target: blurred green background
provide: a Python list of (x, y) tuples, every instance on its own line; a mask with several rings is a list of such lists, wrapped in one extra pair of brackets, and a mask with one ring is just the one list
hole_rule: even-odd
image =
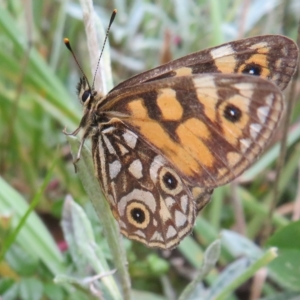
[[(69, 38), (76, 56), (88, 78), (92, 76), (80, 3), (76, 1), (41, 0), (37, 1), (1, 0), (0, 5), (0, 214), (0, 296), (5, 299), (120, 299), (124, 297), (118, 276), (110, 277), (111, 281), (94, 283), (100, 296), (83, 279), (99, 272), (80, 250), (67, 246), (66, 229), (63, 233), (60, 225), (65, 198), (68, 193), (82, 206), (90, 222), (77, 211), (76, 215), (95, 236), (97, 253), (95, 260), (102, 262), (108, 271), (115, 268), (99, 222), (74, 169), (68, 143), (62, 131), (66, 127), (69, 132), (77, 128), (82, 112), (76, 93), (76, 86), (81, 73), (63, 42), (64, 36)], [(288, 133), (288, 148), (278, 187), (278, 203), (269, 221), (268, 217), (273, 204), (273, 187), (279, 150), (280, 130), (266, 154), (235, 183), (215, 190), (212, 202), (206, 207), (198, 218), (194, 233), (182, 242), (179, 248), (171, 253), (148, 249), (140, 244), (124, 240), (133, 292), (132, 299), (177, 299), (186, 286), (196, 275), (203, 262), (203, 253), (210, 243), (219, 238), (221, 229), (229, 229), (222, 236), (220, 258), (217, 265), (206, 279), (204, 285), (198, 282), (192, 299), (255, 299), (255, 292), (266, 299), (291, 299), (300, 293), (299, 281), (300, 249), (299, 200), (299, 152), (300, 124), (299, 84), (297, 80), (292, 91), (296, 100)], [(110, 32), (108, 49), (110, 54), (114, 85), (138, 73), (158, 65), (168, 59), (172, 59), (235, 39), (265, 34), (282, 34), (296, 40), (300, 11), (300, 2), (296, 0), (241, 1), (236, 0), (136, 1), (95, 1), (94, 9), (106, 29), (113, 8), (117, 9), (118, 13)], [(257, 270), (252, 270), (239, 284), (230, 288), (228, 295), (223, 291), (240, 276), (238, 271), (249, 271), (249, 266), (260, 257), (269, 246), (278, 246), (280, 255), (269, 266), (268, 275), (257, 281), (251, 279)], [(54, 283), (53, 278), (59, 274), (67, 274), (68, 278), (61, 279), (61, 284)], [(272, 225), (272, 231), (265, 233), (266, 221)], [(242, 257), (249, 260), (245, 263), (237, 259)], [(291, 100), (287, 91), (287, 102)]]

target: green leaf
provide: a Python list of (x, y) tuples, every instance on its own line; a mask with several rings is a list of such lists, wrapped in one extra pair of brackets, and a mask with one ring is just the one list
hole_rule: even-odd
[(238, 257), (245, 256), (256, 259), (263, 254), (263, 250), (258, 247), (253, 241), (233, 231), (227, 230), (222, 230), (222, 245), (230, 252), (233, 257)]
[(155, 276), (161, 276), (166, 273), (169, 269), (169, 265), (165, 260), (161, 258), (156, 254), (149, 254), (151, 255), (147, 256), (147, 261), (151, 270), (151, 273)]
[(15, 271), (21, 276), (33, 276), (37, 270), (38, 264), (38, 260), (36, 257), (32, 256), (32, 254), (27, 252), (22, 248), (15, 244), (13, 244), (9, 249), (7, 253), (6, 254), (6, 258), (7, 262), (11, 267), (14, 271)]
[(198, 274), (194, 280), (188, 285), (182, 293), (179, 298), (179, 300), (192, 299), (202, 299), (203, 293), (203, 289), (198, 287), (200, 284), (205, 277), (215, 266), (220, 255), (220, 240), (217, 240), (211, 244), (206, 250), (204, 254), (204, 258), (202, 266), (198, 272)]
[(153, 293), (142, 291), (133, 290), (132, 293), (132, 299), (152, 300), (167, 300), (167, 298)]
[[(44, 262), (44, 263), (52, 272), (54, 274), (64, 271), (63, 262), (63, 258), (56, 245), (55, 242), (47, 229), (35, 212), (31, 212), (22, 227), (16, 238), (17, 243), (24, 248), (24, 251), (30, 251), (30, 254)], [(16, 228), (26, 212), (29, 210), (29, 206), (23, 197), (11, 187), (0, 177), (0, 211), (9, 213), (13, 215), (12, 223), (12, 227)], [(27, 248), (29, 244), (31, 248)]]
[(270, 247), (272, 246), (277, 247), (280, 249), (294, 249), (299, 251), (300, 253), (300, 221), (294, 221), (296, 222), (292, 222), (284, 227), (280, 229), (271, 236), (267, 241), (265, 246)]
[(211, 287), (210, 292), (205, 299), (208, 300), (213, 299), (217, 300), (226, 299), (240, 286), (250, 278), (260, 269), (264, 267), (270, 263), (277, 255), (275, 250), (272, 248), (256, 259), (247, 257), (244, 257), (238, 260), (231, 264), (220, 274), (218, 278)]
[(23, 300), (39, 300), (42, 298), (43, 292), (43, 284), (38, 280), (34, 278), (26, 278), (19, 282), (19, 298)]
[(287, 292), (277, 293), (273, 295), (266, 297), (260, 299), (262, 300), (300, 300), (300, 297), (298, 292), (293, 292), (289, 291)]
[(300, 287), (299, 283), (300, 273), (299, 263), (300, 261), (300, 252), (298, 248), (298, 250), (292, 249), (279, 250), (279, 256), (273, 261), (272, 261), (268, 267), (270, 272), (270, 276), (273, 278), (284, 287), (291, 289), (295, 291), (300, 291)]
[(57, 285), (58, 284), (52, 283), (46, 283), (44, 286), (44, 291), (45, 295), (50, 299), (48, 300), (65, 300), (66, 298), (66, 294), (62, 287)]
[[(67, 197), (64, 204), (62, 227), (73, 258), (79, 269), (85, 270), (88, 265), (95, 270), (96, 274), (103, 275), (101, 279), (102, 284), (108, 299), (122, 299), (117, 285), (111, 274), (110, 276), (111, 271), (105, 258), (103, 252), (95, 242), (95, 240), (91, 224), (81, 207), (72, 200), (71, 197)], [(78, 284), (86, 287), (93, 281), (87, 278), (79, 279), (68, 276), (60, 275), (55, 278), (56, 283), (57, 282)]]

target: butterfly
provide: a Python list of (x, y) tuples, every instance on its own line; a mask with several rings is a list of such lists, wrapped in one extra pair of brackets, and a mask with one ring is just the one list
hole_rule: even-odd
[(79, 127), (71, 134), (76, 135), (82, 128), (83, 134), (80, 149), (87, 138), (91, 139), (95, 172), (101, 187), (123, 234), (130, 239), (139, 241), (150, 247), (157, 247), (163, 249), (171, 249), (177, 246), (183, 238), (191, 232), (198, 212), (209, 202), (214, 188), (232, 181), (250, 166), (266, 148), (280, 121), (285, 104), (282, 92), (286, 87), (295, 72), (298, 59), (298, 48), (293, 41), (283, 36), (275, 35), (265, 35), (239, 40), (201, 51), (193, 53), (137, 75), (117, 85), (105, 96), (91, 87), (85, 76), (81, 78), (77, 88), (80, 101), (85, 109)]

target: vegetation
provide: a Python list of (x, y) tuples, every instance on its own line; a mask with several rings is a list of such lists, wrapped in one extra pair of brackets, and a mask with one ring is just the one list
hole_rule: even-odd
[[(3, 300), (14, 299), (130, 299), (157, 299), (295, 299), (300, 293), (300, 273), (299, 170), (300, 110), (298, 80), (285, 92), (287, 103), (296, 100), (287, 134), (286, 155), (280, 156), (280, 141), (284, 130), (283, 126), (264, 155), (234, 183), (215, 190), (211, 202), (198, 216), (193, 235), (186, 237), (177, 249), (171, 252), (157, 251), (120, 237), (115, 231), (115, 223), (109, 219), (100, 221), (95, 212), (106, 209), (107, 203), (100, 199), (99, 185), (94, 182), (91, 156), (87, 146), (78, 167), (78, 175), (74, 171), (70, 149), (76, 153), (79, 139), (68, 138), (61, 132), (65, 128), (70, 132), (78, 127), (82, 112), (76, 93), (76, 85), (81, 74), (70, 53), (63, 44), (63, 38), (68, 37), (82, 69), (92, 79), (98, 53), (91, 68), (88, 53), (88, 40), (85, 34), (82, 11), (89, 13), (88, 0), (81, 0), (81, 5), (74, 1), (57, 1), (45, 0), (35, 1), (1, 0), (0, 5), (0, 136), (0, 296)], [(94, 1), (94, 9), (103, 25), (96, 23), (100, 49), (112, 9), (117, 8), (118, 14), (112, 27), (100, 69), (105, 72), (103, 86), (108, 90), (124, 79), (160, 64), (166, 56), (175, 58), (230, 40), (264, 34), (282, 34), (296, 40), (300, 5), (298, 0), (243, 1), (239, 0), (217, 1), (192, 0), (182, 1), (149, 1), (120, 0), (116, 1)], [(278, 158), (285, 161), (280, 169), (276, 162)]]

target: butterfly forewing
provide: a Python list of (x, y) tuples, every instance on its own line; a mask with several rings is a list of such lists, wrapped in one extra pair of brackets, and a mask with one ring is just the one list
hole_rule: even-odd
[(203, 187), (210, 188), (225, 184), (236, 177), (249, 166), (261, 152), (270, 139), (277, 125), (284, 107), (281, 91), (273, 84), (252, 76), (239, 75), (212, 74), (177, 77), (164, 79), (157, 82), (144, 83), (138, 87), (124, 88), (121, 96), (107, 102), (108, 105), (113, 103), (110, 109), (115, 112), (121, 112), (127, 116), (121, 120), (150, 147), (165, 158), (188, 183)]
[(294, 73), (297, 66), (298, 54), (298, 47), (293, 41), (286, 37), (278, 35), (267, 35), (265, 36), (260, 36), (239, 40), (190, 54), (160, 66), (137, 75), (117, 85), (113, 90), (115, 90), (145, 82), (171, 77), (182, 76), (205, 73), (239, 73), (259, 76), (272, 81), (282, 90), (286, 87)]

